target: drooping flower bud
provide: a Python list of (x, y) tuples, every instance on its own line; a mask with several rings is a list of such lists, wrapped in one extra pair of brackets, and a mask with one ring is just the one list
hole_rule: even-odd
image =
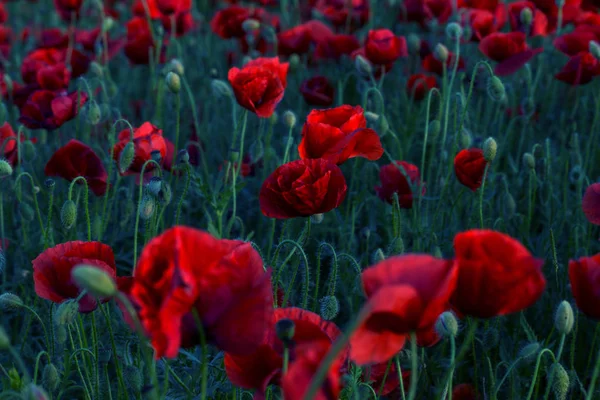
[(490, 137), (490, 138), (486, 139), (483, 145), (483, 147), (484, 159), (489, 162), (491, 162), (495, 159), (497, 151), (497, 143), (494, 138)]
[(156, 202), (153, 197), (147, 195), (142, 198), (141, 205), (139, 210), (140, 216), (143, 220), (147, 220), (151, 218), (155, 211), (156, 207)]
[(172, 59), (169, 63), (167, 67), (169, 72), (173, 72), (180, 76), (180, 77), (184, 76), (185, 72), (185, 69), (181, 61), (177, 59)]
[(565, 400), (569, 392), (570, 384), (570, 380), (569, 375), (563, 366), (559, 363), (554, 363), (550, 369), (550, 374), (553, 378), (552, 383), (552, 389), (554, 393), (557, 400)]
[(125, 173), (129, 169), (133, 162), (135, 158), (135, 147), (133, 142), (129, 141), (125, 146), (122, 151), (119, 158), (119, 169), (121, 173)]
[(45, 388), (51, 392), (55, 391), (60, 383), (60, 378), (57, 369), (55, 365), (49, 362), (44, 368), (42, 374), (42, 383)]
[(450, 22), (446, 27), (446, 34), (449, 39), (456, 40), (460, 38), (462, 36), (463, 32), (462, 28), (459, 24), (455, 22)]
[(8, 311), (15, 310), (21, 308), (24, 304), (22, 299), (18, 296), (12, 293), (7, 292), (0, 295), (0, 309), (4, 311)]
[(339, 303), (338, 299), (334, 296), (324, 296), (320, 301), (320, 314), (322, 318), (329, 321), (334, 319), (338, 315), (340, 307), (339, 308)]
[(54, 315), (54, 320), (56, 325), (60, 326), (69, 325), (74, 322), (75, 317), (77, 316), (79, 305), (75, 300), (67, 300), (60, 304), (57, 309), (56, 313)]
[(535, 360), (541, 349), (541, 345), (537, 342), (533, 342), (526, 345), (519, 351), (518, 356), (520, 358), (524, 361), (529, 362)]
[(528, 152), (523, 154), (523, 163), (525, 167), (531, 170), (533, 170), (535, 169), (535, 165), (536, 163), (534, 155), (531, 153)]
[(355, 67), (361, 76), (369, 76), (372, 74), (373, 68), (371, 64), (366, 58), (361, 55), (358, 55), (355, 59)]
[(385, 260), (386, 257), (382, 249), (381, 248), (377, 248), (373, 254), (372, 259), (372, 264), (375, 264)]
[(73, 280), (79, 287), (86, 290), (91, 294), (95, 296), (105, 298), (114, 296), (117, 292), (117, 288), (113, 279), (103, 270), (95, 266), (81, 264), (74, 268), (71, 273)]
[(23, 201), (19, 202), (19, 214), (24, 221), (29, 222), (33, 221), (35, 217), (35, 213), (33, 208), (26, 201)]
[(555, 326), (557, 330), (560, 334), (567, 335), (571, 332), (574, 324), (574, 316), (572, 307), (570, 303), (563, 300), (559, 305), (556, 312), (555, 317)]
[(244, 20), (242, 24), (242, 29), (247, 33), (255, 31), (259, 29), (261, 25), (261, 23), (257, 20), (255, 19), (249, 18), (245, 20)]
[(421, 48), (421, 40), (418, 35), (412, 33), (408, 35), (407, 40), (407, 44), (408, 50), (410, 54), (414, 55), (419, 53)]
[(487, 91), (489, 96), (493, 101), (500, 102), (505, 98), (506, 94), (504, 85), (498, 76), (493, 76), (488, 79), (487, 87)]
[(0, 178), (4, 178), (9, 176), (13, 174), (13, 169), (11, 165), (6, 160), (2, 159), (0, 159)]
[(68, 230), (72, 228), (76, 222), (77, 218), (77, 208), (75, 202), (71, 200), (67, 200), (62, 206), (60, 215), (61, 223), (66, 230)]
[(87, 105), (87, 112), (86, 114), (87, 120), (90, 124), (94, 126), (98, 124), (100, 121), (102, 116), (100, 107), (99, 106), (96, 102), (95, 100), (91, 100)]
[(438, 43), (435, 47), (433, 52), (435, 59), (442, 63), (444, 63), (448, 60), (449, 54), (447, 47), (440, 43)]
[(528, 7), (526, 7), (521, 10), (519, 17), (522, 24), (528, 27), (531, 25), (533, 19), (533, 15), (532, 10)]
[(211, 86), (213, 93), (216, 97), (230, 98), (233, 94), (231, 87), (225, 82), (221, 80), (217, 79), (213, 79), (211, 82)]

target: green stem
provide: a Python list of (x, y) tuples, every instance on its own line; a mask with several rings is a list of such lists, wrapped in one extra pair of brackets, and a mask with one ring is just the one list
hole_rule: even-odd
[(70, 183), (68, 194), (68, 198), (71, 199), (71, 196), (74, 185), (77, 181), (82, 180), (85, 186), (84, 199), (84, 206), (86, 219), (87, 229), (87, 242), (91, 241), (91, 223), (89, 209), (89, 190), (86, 178), (82, 176), (78, 176)]
[(479, 210), (480, 228), (482, 229), (484, 228), (483, 207), (483, 201), (485, 185), (486, 180), (490, 164), (491, 163), (487, 162), (485, 167), (483, 176), (482, 180), (482, 184), (479, 190)]
[(200, 400), (205, 400), (207, 395), (208, 369), (208, 361), (206, 337), (203, 325), (196, 308), (193, 308), (192, 313), (199, 332), (202, 350), (202, 360), (201, 375), (201, 393)]
[(162, 172), (160, 164), (153, 160), (147, 160), (143, 165), (140, 173), (140, 177), (138, 195), (138, 203), (136, 211), (136, 220), (134, 230), (134, 245), (133, 252), (134, 256), (133, 265), (133, 270), (134, 272), (137, 262), (137, 252), (138, 232), (139, 228), (140, 212), (143, 194), (143, 183), (145, 170), (148, 164), (154, 163), (157, 168), (159, 175), (162, 179)]
[[(541, 351), (538, 355), (534, 372), (531, 382), (529, 391), (526, 400), (530, 400), (533, 394), (536, 384), (540, 366), (542, 357), (545, 353), (549, 353), (551, 356), (554, 362), (556, 362), (554, 355), (551, 350), (546, 348)], [(591, 397), (587, 397), (586, 400), (591, 400)], [(589, 396), (590, 392), (588, 392)]]
[(186, 162), (184, 167), (186, 175), (186, 178), (183, 191), (178, 203), (176, 213), (175, 221), (175, 225), (179, 225), (179, 221), (181, 213), (183, 202), (186, 196), (189, 189), (191, 178), (191, 169), (189, 163)]
[(417, 340), (415, 332), (411, 332), (410, 336), (411, 346), (411, 358), (412, 364), (410, 386), (409, 391), (408, 400), (414, 400), (416, 396), (417, 392), (418, 378), (419, 373), (418, 370), (418, 361)]

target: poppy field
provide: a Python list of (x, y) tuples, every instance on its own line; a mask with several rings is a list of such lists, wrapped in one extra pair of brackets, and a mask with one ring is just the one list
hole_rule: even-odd
[(1, 0), (0, 9), (0, 399), (153, 400), (261, 399), (530, 400), (600, 399), (600, 115), (600, 1), (589, 0)]

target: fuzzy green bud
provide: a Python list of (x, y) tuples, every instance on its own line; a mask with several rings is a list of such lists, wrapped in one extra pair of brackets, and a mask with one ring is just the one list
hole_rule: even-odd
[(265, 42), (269, 44), (273, 44), (277, 43), (277, 34), (274, 28), (270, 26), (263, 26), (261, 30), (261, 35)]
[(79, 304), (74, 300), (67, 300), (60, 304), (57, 309), (56, 313), (54, 314), (54, 318), (56, 325), (60, 326), (69, 325), (74, 322), (74, 320), (78, 313)]
[(486, 139), (483, 145), (483, 148), (484, 158), (487, 162), (491, 162), (495, 159), (497, 152), (497, 143), (494, 138), (491, 137)]
[(322, 223), (324, 219), (324, 214), (322, 213), (318, 213), (320, 214), (315, 214), (310, 217), (313, 224), (318, 224)]
[(156, 197), (161, 205), (166, 206), (171, 202), (173, 196), (172, 189), (169, 183), (164, 181), (161, 183), (161, 187)]
[(233, 95), (232, 89), (231, 88), (227, 83), (222, 80), (217, 79), (213, 79), (211, 82), (211, 86), (213, 93), (216, 97), (229, 98)]
[(162, 178), (158, 177), (154, 176), (156, 177), (152, 177), (146, 185), (146, 188), (148, 192), (154, 196), (157, 196), (159, 192), (161, 189), (162, 182)]
[(485, 347), (485, 348), (490, 349), (494, 348), (499, 345), (500, 339), (500, 334), (498, 330), (492, 327), (488, 328), (484, 332), (482, 340)]
[(470, 132), (465, 128), (464, 127), (460, 133), (460, 141), (462, 148), (467, 148), (471, 147), (472, 141), (472, 137)]
[(442, 63), (444, 63), (448, 60), (449, 54), (447, 47), (440, 43), (438, 43), (435, 47), (433, 53), (435, 59)]
[(5, 350), (9, 348), (10, 346), (10, 340), (8, 335), (4, 328), (5, 327), (0, 326), (0, 350)]
[(142, 199), (140, 208), (139, 210), (140, 216), (143, 220), (147, 220), (151, 218), (155, 211), (156, 207), (156, 203), (153, 197), (149, 196), (144, 196)]
[(530, 170), (534, 170), (535, 169), (535, 165), (536, 163), (534, 155), (531, 153), (528, 152), (523, 154), (523, 162), (524, 166)]
[(540, 344), (537, 342), (533, 342), (526, 345), (522, 348), (521, 349), (518, 354), (518, 357), (524, 361), (529, 362), (535, 360), (537, 356), (542, 348)]
[(379, 115), (370, 111), (367, 111), (363, 113), (367, 121), (370, 123), (376, 124), (379, 121), (380, 117)]
[(528, 7), (526, 7), (521, 10), (519, 17), (522, 24), (526, 26), (530, 26), (532, 22), (533, 18), (533, 15), (532, 10)]
[(12, 293), (7, 292), (0, 295), (0, 309), (4, 311), (8, 311), (15, 310), (21, 308), (24, 304), (22, 299), (18, 296)]
[(418, 35), (412, 33), (408, 35), (407, 40), (407, 44), (408, 50), (410, 54), (414, 55), (419, 53), (421, 48), (421, 40)]
[(117, 289), (114, 280), (103, 270), (97, 267), (89, 265), (82, 264), (77, 266), (72, 270), (71, 275), (74, 282), (81, 288), (86, 290), (94, 296), (104, 298), (113, 296), (117, 293)]
[(428, 133), (429, 138), (433, 139), (437, 138), (437, 137), (441, 131), (441, 122), (437, 119), (436, 119), (429, 122)]
[(289, 57), (289, 67), (290, 71), (296, 71), (301, 67), (302, 63), (302, 62), (299, 55), (295, 53)]
[(13, 174), (13, 169), (11, 165), (6, 160), (2, 159), (0, 159), (0, 178), (4, 178), (9, 176)]
[(75, 202), (71, 200), (68, 200), (63, 204), (60, 215), (61, 223), (66, 230), (68, 230), (72, 228), (76, 222), (77, 218), (77, 208)]
[(92, 61), (89, 67), (92, 74), (99, 78), (102, 78), (104, 74), (104, 71), (102, 66), (98, 63), (94, 61)]
[(54, 364), (50, 363), (45, 366), (42, 373), (42, 384), (45, 388), (51, 392), (54, 392), (58, 387), (60, 383), (60, 379), (58, 371)]
[(462, 36), (463, 32), (462, 28), (459, 24), (455, 22), (450, 22), (446, 27), (446, 31), (445, 29), (446, 34), (449, 39), (456, 40), (460, 38)]
[(55, 187), (55, 180), (51, 178), (47, 178), (44, 182), (46, 188), (51, 189)]
[(279, 119), (279, 115), (276, 110), (271, 116), (269, 119), (270, 123), (273, 125), (277, 123)]
[(65, 326), (63, 325), (57, 325), (55, 328), (55, 336), (57, 343), (62, 344), (66, 343), (67, 337), (67, 331)]
[(107, 32), (111, 30), (114, 26), (115, 25), (115, 21), (114, 19), (110, 17), (106, 17), (103, 22), (102, 25), (102, 30), (103, 32)]
[(386, 257), (382, 249), (381, 248), (377, 248), (373, 254), (372, 259), (372, 264), (375, 264), (385, 260)]
[(125, 173), (129, 169), (133, 162), (135, 158), (135, 146), (133, 142), (129, 141), (125, 146), (121, 152), (119, 159), (119, 168), (121, 173)]
[(598, 42), (594, 41), (590, 41), (589, 44), (589, 52), (598, 60), (600, 60), (600, 45)]
[(139, 368), (132, 365), (126, 365), (123, 371), (124, 379), (127, 383), (127, 384), (134, 392), (139, 393), (143, 386), (143, 381), (142, 374)]
[(290, 110), (288, 110), (284, 112), (283, 116), (283, 120), (286, 126), (290, 129), (291, 129), (296, 125), (297, 121), (297, 120), (296, 116), (294, 112)]
[(355, 67), (359, 74), (363, 76), (369, 76), (372, 74), (373, 68), (371, 63), (364, 57), (362, 55), (358, 55), (355, 59)]
[(506, 94), (504, 85), (498, 76), (493, 76), (488, 79), (487, 86), (487, 91), (488, 95), (493, 101), (500, 102), (505, 98)]
[(550, 375), (553, 379), (552, 380), (552, 389), (554, 393), (557, 400), (563, 400), (567, 399), (568, 394), (570, 386), (570, 380), (568, 372), (565, 369), (560, 363), (554, 363), (550, 369)]
[(32, 207), (25, 201), (21, 201), (20, 203), (19, 201), (19, 213), (21, 217), (24, 221), (29, 222), (33, 221), (35, 217), (35, 213)]
[(167, 86), (172, 93), (176, 94), (180, 92), (181, 88), (181, 79), (179, 75), (177, 73), (173, 72), (169, 72), (166, 77), (165, 79), (166, 79)]
[(516, 211), (516, 203), (514, 198), (510, 193), (506, 192), (504, 195), (504, 208), (505, 218), (511, 218), (515, 215)]
[(188, 164), (190, 160), (189, 152), (185, 149), (181, 149), (183, 150), (179, 150), (177, 156), (176, 161), (177, 159), (177, 164), (180, 165)]
[(175, 73), (181, 77), (185, 75), (185, 69), (181, 61), (177, 59), (172, 59), (169, 63), (167, 67), (167, 71)]
[(87, 108), (87, 112), (86, 116), (89, 123), (94, 126), (96, 125), (100, 122), (102, 115), (101, 110), (98, 104), (93, 100), (91, 100), (88, 104)]
[(320, 301), (320, 314), (322, 318), (329, 321), (334, 319), (338, 315), (340, 308), (338, 299), (334, 296), (324, 296)]
[(555, 317), (555, 327), (559, 333), (565, 335), (569, 334), (572, 330), (574, 323), (574, 316), (572, 307), (570, 303), (566, 301), (562, 301), (559, 305), (556, 312)]
[(458, 323), (456, 318), (452, 312), (447, 311), (441, 314), (438, 318), (435, 325), (435, 329), (438, 334), (443, 337), (456, 337), (458, 330)]
[(245, 20), (244, 20), (242, 24), (242, 28), (246, 33), (256, 31), (256, 30), (260, 29), (261, 23), (257, 20), (255, 19), (249, 18)]
[(285, 343), (289, 343), (293, 338), (295, 334), (295, 323), (290, 319), (284, 319), (278, 320), (275, 326), (276, 334), (281, 341)]

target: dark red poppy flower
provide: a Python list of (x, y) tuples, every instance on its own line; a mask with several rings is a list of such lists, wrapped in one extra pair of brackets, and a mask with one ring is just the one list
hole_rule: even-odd
[(299, 25), (282, 32), (277, 35), (277, 45), (278, 53), (283, 56), (289, 56), (293, 54), (301, 55), (306, 53), (309, 51), (311, 42), (311, 34), (306, 25)]
[(13, 32), (11, 28), (5, 25), (0, 25), (0, 53), (5, 59), (9, 58), (12, 45), (14, 37)]
[(68, 87), (70, 79), (70, 73), (65, 64), (65, 55), (63, 51), (52, 48), (46, 49), (37, 49), (27, 55), (21, 65), (21, 72), (22, 78), (25, 84), (38, 84), (42, 89), (57, 90)]
[(600, 15), (595, 11), (589, 11), (581, 12), (576, 19), (575, 24), (577, 27), (584, 26), (600, 26)]
[(240, 106), (255, 113), (262, 118), (269, 118), (274, 112), (276, 107), (283, 98), (285, 89), (287, 84), (287, 75), (289, 67), (289, 63), (281, 63), (277, 57), (273, 58), (258, 58), (248, 63), (241, 69), (235, 67), (230, 69), (228, 75), (229, 82), (231, 83), (235, 96)]
[(333, 102), (335, 89), (325, 76), (316, 76), (305, 80), (301, 83), (300, 91), (307, 104), (315, 106), (330, 106)]
[[(443, 76), (443, 72), (444, 64), (446, 64), (447, 73), (450, 73), (455, 64), (456, 60), (456, 56), (451, 52), (448, 53), (448, 58), (445, 63), (443, 63), (435, 58), (435, 54), (430, 53), (423, 58), (422, 65), (423, 69), (428, 72), (434, 73), (440, 76)], [(459, 71), (464, 70), (465, 66), (464, 60), (459, 56), (457, 70)]]
[[(56, 151), (45, 166), (45, 176), (58, 176), (70, 181), (80, 176), (86, 179), (89, 189), (97, 196), (102, 196), (106, 193), (108, 175), (101, 160), (95, 152), (88, 146), (78, 140), (72, 139), (67, 144)], [(79, 181), (80, 185), (83, 182)]]
[[(535, 4), (529, 1), (518, 1), (508, 4), (508, 12), (511, 29), (513, 31), (519, 31), (524, 33), (528, 36), (546, 36), (548, 33), (548, 19), (542, 11), (536, 8)], [(532, 13), (532, 23), (528, 26), (524, 24), (521, 19), (521, 14), (527, 7)]]
[[(531, 0), (533, 4), (547, 16), (548, 20), (549, 31), (551, 32), (556, 29), (558, 20), (559, 8), (556, 2), (552, 0)], [(576, 21), (578, 16), (581, 12), (581, 7), (582, 0), (566, 0), (562, 8), (562, 25), (565, 26)]]
[(569, 276), (572, 292), (576, 302), (577, 306), (584, 314), (593, 319), (600, 320), (600, 253), (590, 257), (583, 257), (579, 259), (569, 261)]
[(200, 344), (200, 338), (193, 314), (194, 309), (201, 320), (208, 342), (231, 354), (244, 355), (253, 353), (262, 343), (263, 335), (271, 319), (273, 299), (271, 288), (270, 272), (264, 271), (262, 259), (250, 243), (232, 240), (217, 239), (205, 232), (187, 227), (177, 226), (152, 239), (144, 249), (134, 273), (134, 281), (130, 294), (133, 302), (139, 309), (139, 318), (156, 351), (156, 357), (175, 357), (181, 347), (187, 348)]
[[(320, 341), (296, 347), (296, 358), (290, 363), (287, 373), (283, 376), (281, 385), (283, 396), (289, 400), (303, 400), (313, 379), (331, 347), (331, 343), (327, 341)], [(316, 400), (338, 400), (341, 389), (341, 376), (340, 369), (342, 362), (338, 356), (330, 365), (323, 383), (313, 398)]]
[[(398, 193), (399, 204), (401, 208), (412, 208), (413, 200), (413, 195), (411, 185), (419, 185), (420, 175), (419, 170), (416, 165), (403, 161), (396, 161), (382, 167), (379, 172), (379, 177), (381, 182), (381, 186), (376, 186), (375, 191), (380, 199), (391, 204), (393, 203), (394, 193)], [(423, 185), (422, 193), (425, 193), (425, 188)]]
[[(143, 167), (144, 163), (152, 159), (152, 152), (157, 151), (160, 153), (162, 161), (166, 157), (167, 151), (167, 145), (163, 135), (163, 131), (149, 122), (146, 122), (138, 128), (134, 130), (134, 135), (133, 140), (135, 151), (135, 156), (130, 168), (122, 175), (140, 174)], [(113, 149), (113, 154), (114, 160), (118, 162), (121, 153), (130, 140), (131, 133), (128, 127), (119, 133), (118, 140)], [(155, 167), (153, 163), (146, 166), (145, 172), (151, 172)]]
[(339, 167), (327, 159), (300, 159), (280, 166), (266, 179), (261, 188), (259, 198), (261, 211), (266, 217), (284, 219), (298, 217), (306, 217), (316, 214), (321, 214), (337, 208), (345, 198), (347, 190), (346, 181)]
[[(80, 295), (81, 291), (72, 280), (71, 272), (78, 264), (84, 264), (96, 267), (102, 270), (114, 279), (116, 275), (116, 265), (111, 247), (99, 242), (70, 241), (48, 249), (32, 261), (34, 283), (36, 294), (40, 297), (58, 303), (71, 299), (75, 299)], [(79, 302), (79, 312), (87, 313), (97, 309), (97, 300), (91, 295), (85, 294)]]
[(494, 16), (490, 11), (475, 9), (468, 9), (462, 14), (463, 24), (471, 26), (472, 35), (471, 39), (474, 41), (479, 41), (494, 32), (498, 31), (501, 27), (497, 25)]
[(481, 398), (478, 394), (475, 388), (470, 384), (465, 383), (454, 386), (452, 393), (452, 400), (478, 400)]
[(458, 279), (456, 289), (451, 301), (453, 307), (458, 313), (478, 318), (487, 318), (514, 313), (525, 309), (534, 304), (542, 294), (547, 284), (541, 270), (544, 260), (533, 257), (521, 243), (507, 235), (489, 230), (470, 230), (456, 235), (454, 239), (455, 257), (458, 268)]
[(236, 5), (232, 5), (224, 9), (218, 11), (211, 20), (210, 25), (213, 32), (223, 39), (238, 38), (243, 38), (246, 34), (242, 26), (243, 22), (248, 19), (255, 19), (262, 23), (270, 25), (276, 30), (279, 28), (279, 21), (277, 17), (271, 15), (261, 8), (256, 8), (253, 10)]
[(83, 3), (83, 0), (54, 0), (54, 4), (57, 12), (63, 20), (67, 21), (71, 21), (71, 20), (74, 15), (76, 19), (79, 15), (79, 12)]
[(5, 3), (1, 3), (0, 6), (0, 24), (3, 24), (7, 22), (9, 16), (4, 4)]
[[(16, 140), (16, 135), (11, 125), (6, 121), (0, 128), (0, 158), (3, 158), (10, 163), (13, 167), (17, 165), (18, 161), (18, 148)], [(26, 139), (22, 136), (21, 136), (21, 143)]]
[(484, 38), (479, 45), (479, 50), (489, 58), (499, 63), (494, 68), (495, 75), (504, 76), (512, 74), (529, 62), (533, 56), (544, 50), (541, 48), (535, 49), (531, 49), (527, 46), (525, 33), (519, 32), (510, 32), (508, 33), (496, 32)]
[(368, 20), (370, 12), (369, 1), (365, 0), (353, 0), (349, 2), (346, 0), (316, 0), (316, 3), (313, 8), (322, 15), (333, 25), (339, 28), (344, 27), (349, 23), (350, 29), (355, 30), (365, 25)]
[[(77, 30), (76, 32), (75, 41), (80, 44), (86, 52), (94, 54), (96, 53), (98, 44), (103, 45), (101, 34), (102, 32), (100, 27), (89, 30)], [(121, 38), (117, 39), (113, 39), (108, 36), (108, 56), (109, 60), (116, 56), (123, 48), (125, 44), (125, 40)], [(104, 49), (102, 49), (103, 55), (104, 58)]]
[(320, 38), (316, 41), (317, 45), (315, 50), (314, 55), (317, 60), (322, 59), (327, 59), (338, 60), (343, 55), (350, 55), (361, 46), (355, 36), (339, 34), (340, 35), (333, 35)]
[(423, 100), (429, 91), (433, 88), (437, 87), (437, 81), (435, 77), (430, 75), (422, 74), (413, 74), (408, 78), (406, 90), (409, 97), (417, 101)]
[(455, 156), (454, 163), (454, 170), (459, 182), (473, 191), (475, 191), (481, 186), (487, 162), (484, 157), (482, 149), (474, 148), (470, 149), (463, 149)]
[(393, 32), (388, 29), (379, 29), (375, 30), (369, 30), (365, 45), (365, 54), (368, 60), (377, 65), (385, 65), (395, 62), (398, 58), (407, 56), (408, 54), (406, 39), (402, 36), (396, 36)]
[(589, 42), (597, 40), (596, 36), (593, 32), (576, 30), (574, 31), (560, 36), (554, 39), (553, 43), (556, 48), (563, 53), (569, 56), (574, 56), (582, 52), (587, 52), (589, 48)]
[(399, 15), (399, 17), (402, 21), (417, 22), (422, 28), (427, 28), (427, 23), (433, 19), (437, 20), (439, 24), (443, 24), (447, 22), (452, 13), (452, 3), (448, 0), (408, 0), (402, 3), (402, 10)]
[(166, 16), (170, 16), (174, 14), (185, 13), (191, 11), (192, 0), (147, 0), (150, 9), (152, 10), (155, 8), (160, 13)]
[(596, 58), (592, 54), (587, 51), (578, 54), (570, 58), (566, 65), (555, 76), (555, 78), (568, 84), (574, 86), (587, 84), (592, 81), (592, 79), (600, 74), (600, 64)]
[(134, 17), (126, 24), (127, 32), (126, 41), (124, 47), (124, 51), (131, 63), (138, 65), (145, 65), (149, 63), (150, 51), (154, 53), (156, 52), (155, 44), (146, 18), (142, 17)]
[(411, 332), (430, 330), (441, 313), (448, 309), (448, 303), (456, 285), (458, 271), (453, 260), (446, 260), (427, 255), (415, 254), (408, 254), (389, 258), (365, 270), (362, 274), (362, 281), (367, 300), (366, 307), (370, 309), (369, 316), (352, 335), (350, 355), (352, 360), (359, 365), (386, 362), (402, 349)]
[[(229, 379), (234, 385), (248, 389), (254, 389), (260, 394), (264, 394), (269, 384), (281, 384), (283, 361), (283, 344), (277, 337), (275, 330), (276, 323), (283, 319), (288, 319), (294, 322), (295, 327), (293, 341), (294, 345), (291, 349), (290, 359), (295, 361), (297, 346), (311, 345), (322, 341), (332, 343), (342, 334), (335, 324), (324, 320), (317, 314), (298, 308), (292, 307), (288, 308), (278, 308), (273, 311), (272, 321), (265, 332), (262, 345), (252, 354), (240, 356), (226, 353), (224, 360), (226, 372)], [(341, 353), (341, 360), (346, 360), (349, 352), (346, 350)]]
[(339, 166), (350, 158), (361, 157), (371, 160), (377, 160), (382, 156), (383, 150), (378, 134), (373, 130), (366, 127), (366, 121), (363, 110), (360, 106), (343, 105), (338, 107), (324, 110), (312, 110), (308, 115), (302, 131), (302, 139), (298, 147), (299, 156), (304, 159), (326, 158)]
[(175, 37), (179, 38), (198, 27), (198, 22), (194, 20), (191, 12), (179, 12), (179, 13), (169, 16), (166, 15), (161, 18), (162, 25), (164, 30), (168, 35), (172, 35), (173, 31), (172, 23), (174, 18), (175, 26)]
[[(371, 382), (371, 385), (375, 392), (380, 394), (382, 396), (388, 396), (391, 398), (397, 399), (401, 398), (400, 392), (400, 382), (395, 363), (391, 363), (385, 382), (383, 381), (388, 364), (389, 363), (385, 362), (369, 366), (363, 372), (363, 379), (367, 382)], [(402, 370), (402, 380), (405, 391), (409, 388), (411, 372), (408, 370)], [(398, 393), (398, 397), (394, 395)]]
[[(75, 92), (71, 93), (61, 92), (54, 92), (46, 90), (38, 90), (31, 94), (21, 109), (21, 114), (19, 120), (22, 124), (31, 129), (40, 129), (53, 130), (58, 128), (68, 121), (72, 120), (87, 101), (88, 97), (85, 92)], [(76, 103), (79, 98), (79, 105)]]
[(586, 217), (589, 222), (595, 225), (600, 225), (600, 183), (595, 183), (588, 186), (583, 197), (582, 204), (582, 208), (584, 213)]

